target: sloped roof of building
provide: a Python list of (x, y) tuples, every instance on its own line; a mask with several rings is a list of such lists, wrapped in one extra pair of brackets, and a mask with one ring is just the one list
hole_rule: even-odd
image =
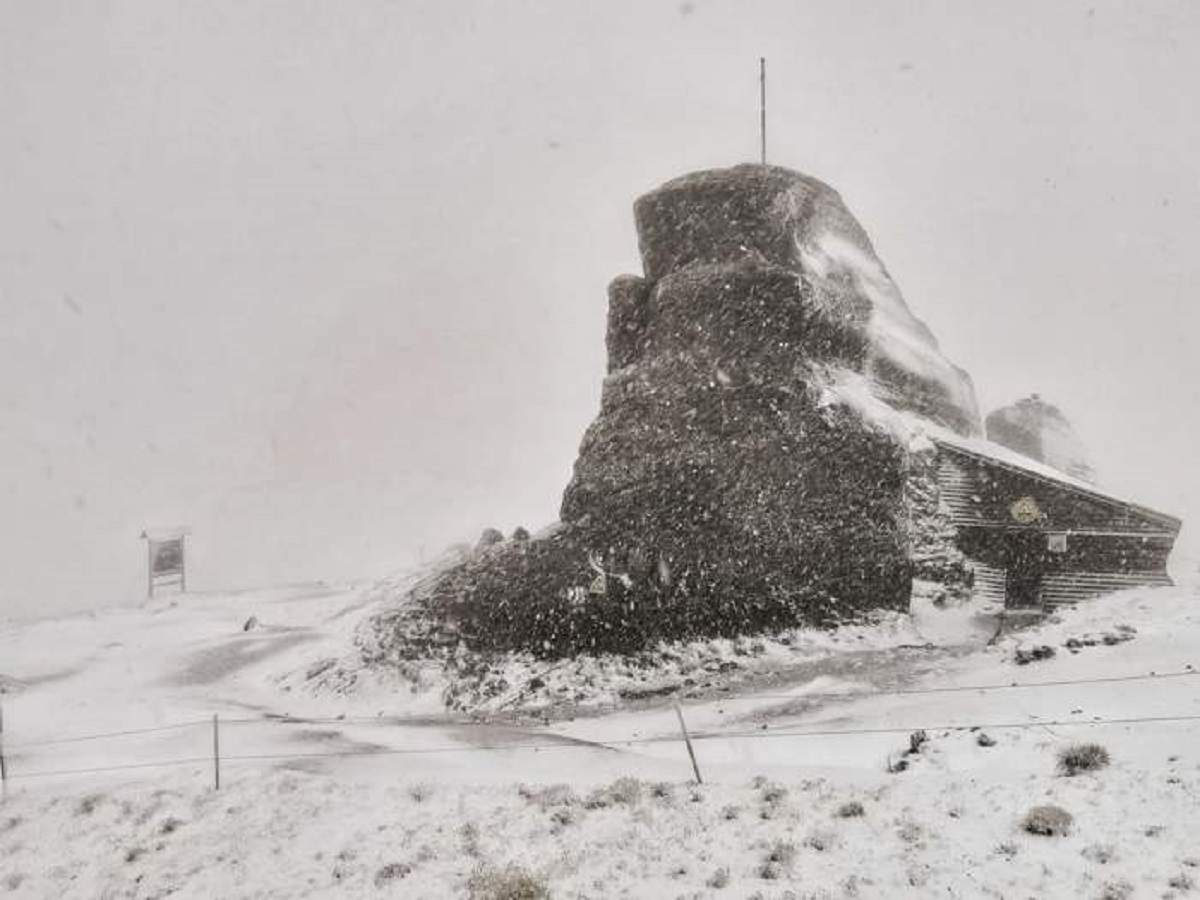
[(1002, 445), (982, 438), (967, 438), (943, 428), (933, 426), (926, 429), (929, 438), (937, 445), (1001, 467), (1087, 496), (1098, 501), (1117, 505), (1159, 522), (1176, 532), (1182, 525), (1180, 518), (1153, 509), (1142, 504), (1099, 489), (1093, 484), (1081, 480)]

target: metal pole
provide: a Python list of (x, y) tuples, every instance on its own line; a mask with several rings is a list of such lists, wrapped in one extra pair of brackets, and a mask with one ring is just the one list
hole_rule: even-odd
[(760, 129), (761, 151), (761, 164), (765, 166), (767, 162), (766, 155), (766, 92), (765, 57), (760, 57)]
[(3, 703), (0, 699), (0, 797), (5, 796), (7, 789), (7, 766), (4, 753), (3, 732)]
[(214, 790), (220, 790), (220, 759), (219, 736), (219, 722), (217, 714), (213, 714), (212, 721), (213, 755), (214, 777)]
[(675, 709), (680, 725), (684, 741), (689, 755), (697, 784), (702, 784), (703, 782), (686, 725), (683, 714), (681, 705), (676, 700)]

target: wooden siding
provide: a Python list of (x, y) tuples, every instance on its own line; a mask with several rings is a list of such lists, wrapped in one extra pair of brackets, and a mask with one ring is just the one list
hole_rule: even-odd
[[(1099, 493), (1068, 478), (1058, 481), (1041, 472), (1025, 471), (1011, 463), (940, 443), (938, 478), (941, 497), (958, 532), (958, 546), (968, 558), (975, 577), (974, 596), (980, 599), (1021, 603), (1019, 589), (1008, 583), (1009, 568), (1028, 584), (1031, 576), (1043, 609), (1133, 587), (1171, 584), (1165, 567), (1181, 523), (1173, 517)], [(1023, 522), (1013, 515), (1013, 503), (1031, 497), (1039, 514)], [(1066, 535), (1062, 553), (1050, 550), (1051, 535)]]

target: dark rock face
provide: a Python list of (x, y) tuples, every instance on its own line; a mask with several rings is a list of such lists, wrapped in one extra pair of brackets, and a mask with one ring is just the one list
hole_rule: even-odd
[(1035, 394), (992, 412), (986, 418), (986, 434), (988, 439), (1048, 465), (1085, 482), (1094, 483), (1095, 475), (1082, 442), (1061, 410)]
[(521, 648), (552, 657), (582, 650), (629, 651), (661, 639), (741, 634), (798, 624), (826, 624), (878, 608), (907, 609), (911, 586), (911, 504), (904, 488), (913, 461), (901, 440), (828, 391), (832, 372), (858, 373), (877, 398), (970, 435), (980, 431), (970, 380), (942, 357), (928, 329), (911, 315), (861, 229), (833, 190), (814, 179), (776, 167), (743, 166), (678, 178), (638, 201), (635, 210), (646, 277), (620, 276), (609, 286), (608, 367), (599, 416), (587, 430), (562, 504), (560, 528), (536, 540), (485, 547), (442, 579), (430, 597), (464, 640), (475, 647)]
[(862, 371), (870, 377), (881, 397), (897, 408), (911, 410), (967, 436), (982, 433), (970, 376), (944, 358), (930, 329), (912, 314), (865, 233), (834, 190), (820, 181), (785, 168), (745, 165), (686, 175), (639, 199), (634, 206), (646, 278), (654, 281), (695, 264), (745, 262), (774, 265), (798, 275), (812, 303), (861, 333), (868, 346)]

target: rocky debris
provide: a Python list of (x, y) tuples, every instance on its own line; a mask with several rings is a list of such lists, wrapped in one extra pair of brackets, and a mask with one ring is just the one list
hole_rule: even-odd
[(306, 680), (312, 680), (333, 667), (338, 661), (334, 658), (325, 658), (314, 663), (307, 668), (305, 674)]
[[(862, 230), (834, 191), (816, 180), (780, 167), (742, 166), (684, 176), (639, 199), (634, 208), (645, 276), (622, 275), (609, 287), (608, 366), (599, 415), (584, 435), (572, 478), (563, 495), (560, 528), (535, 540), (500, 543), (499, 532), (486, 531), (478, 552), (447, 572), (428, 595), (428, 608), (471, 649), (521, 649), (552, 658), (584, 651), (631, 652), (660, 640), (755, 633), (802, 624), (826, 625), (855, 618), (874, 608), (907, 610), (911, 590), (913, 518), (936, 514), (937, 502), (905, 495), (915, 463), (906, 441), (831, 390), (829, 370), (859, 373), (879, 399), (968, 435), (980, 431), (970, 379), (943, 359), (929, 330), (911, 314)], [(943, 578), (964, 578), (960, 560), (944, 547), (922, 557), (922, 564)], [(937, 543), (945, 529), (934, 525), (925, 544)]]
[(490, 527), (483, 530), (476, 546), (477, 550), (481, 550), (500, 543), (504, 541), (504, 534), (497, 529)]
[(1030, 648), (1019, 648), (1015, 651), (1014, 658), (1014, 662), (1018, 665), (1026, 665), (1032, 662), (1053, 658), (1056, 653), (1055, 649), (1048, 645), (1042, 645)]
[(1104, 646), (1114, 646), (1134, 639), (1137, 630), (1128, 625), (1119, 625), (1112, 631), (1104, 632), (1098, 635), (1090, 634), (1068, 638), (1063, 645), (1072, 653), (1077, 653), (1085, 647)]
[(1059, 408), (1041, 399), (1037, 393), (994, 411), (986, 417), (986, 434), (988, 439), (1000, 444), (1085, 482), (1095, 483), (1095, 475), (1082, 442), (1066, 417)]

